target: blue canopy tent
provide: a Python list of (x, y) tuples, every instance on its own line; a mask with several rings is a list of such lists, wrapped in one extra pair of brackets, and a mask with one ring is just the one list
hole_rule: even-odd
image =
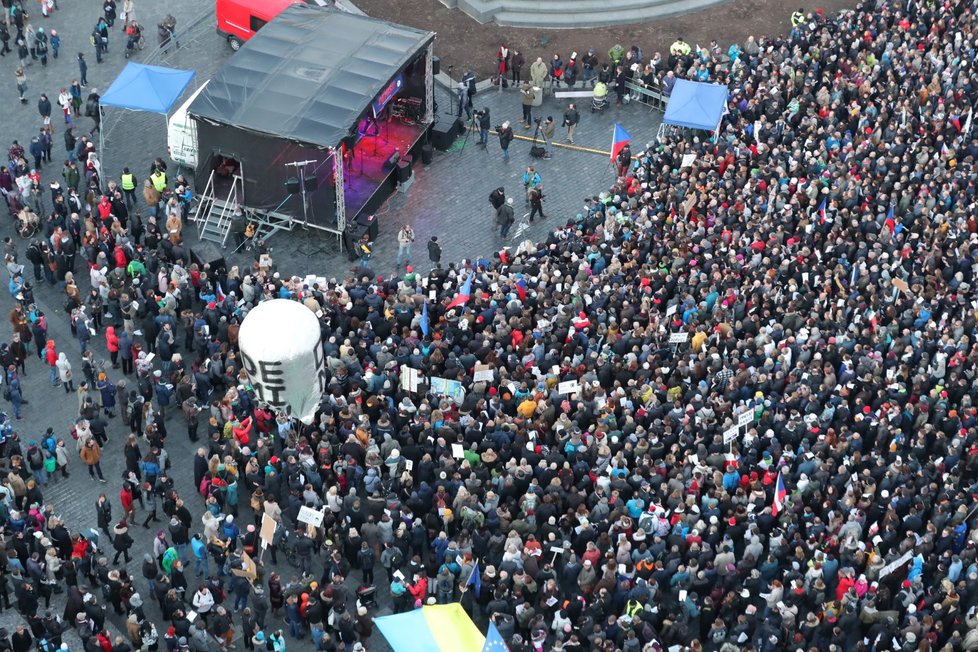
[(728, 88), (724, 85), (705, 83), (679, 79), (675, 83), (669, 98), (662, 124), (686, 128), (718, 132), (720, 123), (727, 110)]
[[(180, 70), (129, 62), (112, 84), (100, 98), (99, 105), (100, 114), (107, 107), (164, 114), (164, 125), (168, 117), (168, 112), (177, 101), (195, 76), (195, 71)], [(103, 151), (103, 131), (99, 128), (100, 142), (99, 152)]]

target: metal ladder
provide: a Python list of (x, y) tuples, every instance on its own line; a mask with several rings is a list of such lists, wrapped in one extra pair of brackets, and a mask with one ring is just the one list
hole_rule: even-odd
[(222, 200), (214, 197), (214, 172), (212, 171), (207, 185), (198, 205), (194, 220), (198, 225), (199, 239), (220, 243), (223, 248), (226, 244), (235, 212), (239, 209), (243, 195), (243, 178), (240, 173), (235, 175), (226, 198)]

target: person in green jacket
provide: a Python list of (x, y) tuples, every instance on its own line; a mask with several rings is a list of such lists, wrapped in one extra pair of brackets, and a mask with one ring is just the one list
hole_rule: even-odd
[(169, 546), (163, 554), (161, 565), (165, 573), (170, 574), (172, 570), (173, 563), (179, 558), (179, 553), (174, 546)]

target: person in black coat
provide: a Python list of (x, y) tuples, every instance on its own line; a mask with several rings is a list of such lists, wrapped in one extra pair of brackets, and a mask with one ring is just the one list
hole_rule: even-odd
[(125, 561), (127, 564), (131, 561), (129, 551), (134, 542), (132, 538), (128, 533), (127, 523), (124, 519), (113, 529), (115, 537), (113, 541), (113, 545), (116, 552), (113, 560), (113, 564), (118, 565), (120, 555), (124, 556)]
[(100, 530), (106, 534), (109, 542), (113, 542), (113, 537), (109, 529), (109, 527), (112, 522), (112, 506), (106, 495), (102, 493), (97, 500), (95, 505), (97, 520), (97, 524)]
[(427, 244), (427, 248), (430, 261), (436, 266), (440, 262), (442, 251), (441, 246), (438, 242), (438, 237), (433, 235)]

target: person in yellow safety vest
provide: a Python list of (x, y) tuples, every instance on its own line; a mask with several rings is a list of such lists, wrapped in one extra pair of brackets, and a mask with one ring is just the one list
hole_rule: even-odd
[(683, 38), (679, 37), (670, 47), (670, 53), (676, 57), (689, 55), (691, 51), (689, 44), (685, 42)]
[(795, 28), (805, 23), (806, 22), (806, 18), (805, 14), (800, 7), (798, 10), (792, 13), (791, 18), (791, 24), (793, 28)]
[(150, 175), (150, 179), (157, 192), (162, 193), (167, 189), (167, 180), (165, 172), (158, 169)]
[(124, 167), (123, 172), (120, 178), (120, 184), (124, 194), (127, 208), (130, 209), (136, 204), (137, 200), (135, 193), (138, 181), (137, 180), (128, 167)]
[(644, 606), (638, 601), (633, 599), (629, 599), (626, 604), (626, 608), (625, 612), (629, 617), (634, 619), (635, 616), (641, 614), (644, 610)]

